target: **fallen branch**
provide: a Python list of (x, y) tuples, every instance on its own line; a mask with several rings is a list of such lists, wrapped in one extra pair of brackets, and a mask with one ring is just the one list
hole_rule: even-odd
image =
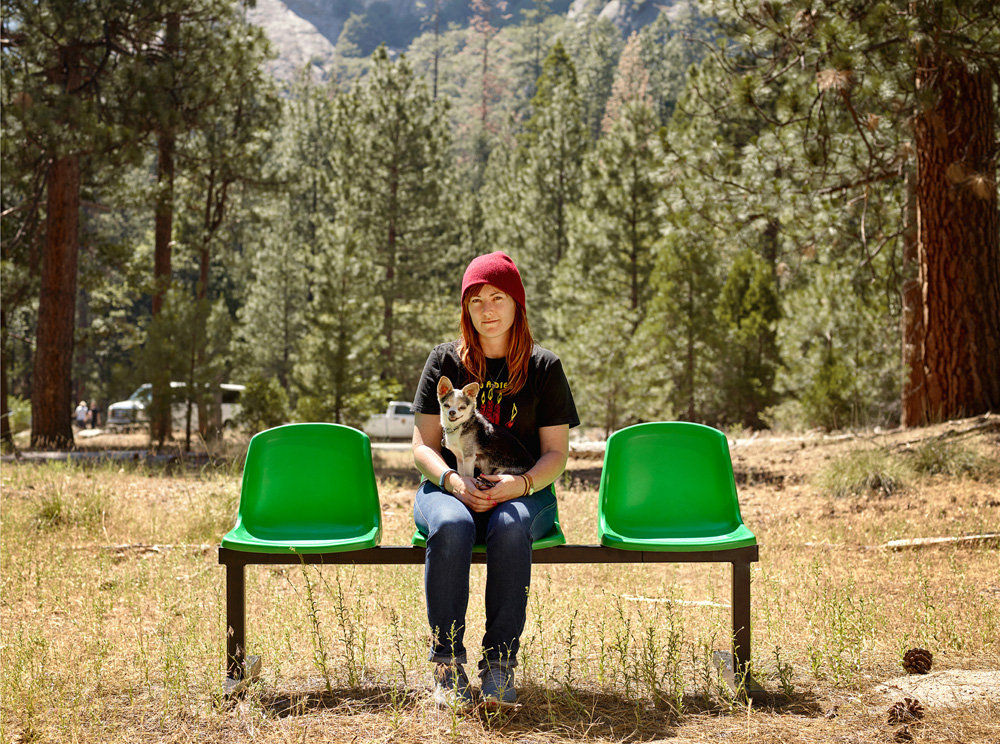
[(881, 547), (893, 550), (897, 550), (953, 545), (968, 546), (983, 545), (995, 547), (1000, 545), (1000, 533), (989, 533), (985, 534), (953, 537), (937, 537), (905, 539), (889, 541)]
[(731, 605), (709, 601), (699, 601), (683, 600), (667, 598), (652, 598), (636, 596), (621, 595), (623, 600), (652, 603), (661, 603), (688, 606), (703, 606), (725, 608), (729, 608)]
[(218, 549), (218, 544), (149, 544), (137, 543), (135, 544), (107, 545), (80, 545), (72, 546), (71, 550), (98, 550), (112, 552), (119, 554), (131, 553), (142, 554), (160, 553), (171, 550), (183, 550), (206, 551)]

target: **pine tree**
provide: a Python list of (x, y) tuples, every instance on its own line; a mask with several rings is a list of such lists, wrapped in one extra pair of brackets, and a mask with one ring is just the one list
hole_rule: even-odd
[[(544, 63), (531, 104), (531, 114), (514, 150), (497, 152), (490, 162), (490, 178), (484, 191), (486, 202), (494, 206), (486, 218), (491, 243), (507, 246), (521, 267), (532, 302), (533, 321), (542, 337), (547, 334), (549, 326), (548, 312), (553, 272), (569, 251), (571, 211), (580, 206), (582, 196), (583, 160), (590, 144), (584, 124), (575, 67), (561, 43), (557, 41)], [(505, 203), (509, 208), (498, 208)]]
[[(753, 59), (732, 48), (724, 55), (708, 57), (689, 72), (686, 89), (671, 120), (666, 139), (669, 152), (663, 172), (671, 227), (668, 242), (682, 253), (711, 252), (723, 282), (742, 251), (750, 249), (768, 265), (773, 288), (780, 294), (810, 281), (804, 255), (830, 243), (833, 235), (862, 246), (866, 229), (880, 240), (865, 271), (872, 286), (891, 292), (899, 274), (891, 249), (881, 250), (899, 234), (895, 216), (900, 212), (892, 187), (873, 183), (867, 204), (847, 203), (838, 192), (811, 187), (818, 168), (797, 150), (808, 133), (806, 119), (799, 117), (795, 126), (775, 127), (773, 122), (809, 109), (808, 87), (799, 79), (787, 76), (756, 94), (746, 79), (732, 80), (727, 67), (733, 59), (747, 69), (753, 69)], [(746, 396), (732, 378), (732, 369), (720, 354), (735, 342), (722, 334), (714, 354), (709, 345), (695, 346), (722, 365), (711, 384), (724, 393), (712, 411), (704, 410), (700, 416), (751, 423), (745, 412)], [(807, 373), (781, 377), (784, 393), (791, 398), (803, 396), (806, 387), (796, 388), (789, 383), (807, 385)], [(811, 311), (797, 304), (808, 295), (799, 293), (775, 331), (781, 336), (783, 324), (795, 324), (794, 314)], [(892, 305), (878, 305), (884, 328), (894, 321)], [(691, 389), (690, 371), (699, 365), (688, 363), (681, 389)], [(779, 365), (780, 353), (769, 344), (770, 366)], [(759, 400), (777, 401), (776, 393), (760, 390)], [(877, 355), (864, 354), (859, 357), (882, 368)], [(687, 245), (677, 244), (672, 234), (683, 235)], [(785, 356), (798, 363), (800, 359), (786, 349)], [(879, 338), (870, 339), (871, 348), (880, 346)], [(754, 425), (764, 424), (764, 410)], [(875, 369), (863, 373), (878, 375)]]
[[(237, 5), (229, 0), (172, 0), (163, 6), (161, 43), (147, 50), (150, 81), (142, 87), (143, 107), (148, 112), (149, 126), (156, 136), (157, 186), (154, 197), (155, 225), (154, 278), (152, 314), (157, 316), (162, 306), (163, 292), (171, 285), (171, 274), (178, 137), (183, 147), (185, 135), (217, 125), (221, 110), (220, 102), (233, 95), (240, 95), (240, 78), (261, 74), (258, 69), (266, 54), (261, 31), (247, 26)], [(160, 373), (152, 377), (153, 395), (151, 428), (153, 438), (161, 443), (170, 433), (168, 380)]]
[(785, 318), (780, 325), (779, 339), (784, 365), (778, 371), (777, 388), (793, 395), (775, 410), (777, 422), (837, 429), (862, 426), (894, 425), (899, 421), (898, 338), (887, 304), (898, 302), (898, 295), (871, 287), (867, 269), (858, 265), (850, 247), (841, 245), (822, 253), (810, 249), (797, 271), (803, 278), (785, 293)]
[(589, 161), (588, 182), (590, 193), (588, 202), (607, 235), (606, 242), (610, 249), (602, 261), (602, 268), (609, 272), (606, 280), (614, 289), (614, 296), (624, 298), (630, 311), (637, 314), (629, 335), (633, 334), (646, 312), (650, 296), (649, 282), (662, 223), (658, 208), (662, 190), (657, 174), (659, 159), (657, 123), (647, 91), (648, 75), (641, 63), (641, 43), (637, 34), (632, 34), (622, 54), (615, 80), (602, 123), (605, 133)]
[(657, 175), (660, 157), (656, 121), (643, 83), (648, 77), (639, 62), (639, 38), (634, 35), (623, 53), (604, 120), (609, 128), (587, 159), (584, 203), (586, 218), (582, 216), (569, 258), (560, 266), (556, 305), (561, 308), (559, 327), (563, 336), (570, 338), (567, 364), (585, 375), (584, 387), (591, 401), (586, 407), (608, 432), (639, 420), (664, 417), (665, 376), (654, 360), (647, 334), (638, 332), (648, 318), (653, 293), (650, 281), (656, 262), (663, 222), (658, 210), (662, 190)]
[(779, 363), (776, 338), (777, 324), (780, 317), (779, 298), (770, 266), (751, 249), (745, 249), (730, 268), (726, 282), (722, 289), (717, 314), (719, 321), (727, 331), (728, 342), (724, 368), (724, 384), (727, 390), (727, 399), (731, 404), (730, 415), (747, 427), (755, 429), (763, 427), (762, 413), (776, 402), (774, 382)]
[[(902, 396), (902, 421), (906, 426), (989, 410), (1000, 404), (1000, 377), (995, 373), (1000, 355), (1000, 232), (994, 151), (996, 126), (995, 75), (1000, 56), (1000, 7), (986, 0), (945, 3), (895, 3), (885, 0), (861, 5), (837, 0), (820, 8), (808, 0), (795, 0), (783, 4), (765, 3), (752, 9), (726, 2), (715, 4), (720, 17), (745, 38), (752, 69), (731, 67), (733, 78), (743, 80), (746, 102), (752, 107), (783, 79), (813, 75), (812, 105), (785, 106), (771, 122), (776, 128), (794, 129), (803, 134), (796, 148), (814, 168), (809, 187), (852, 194), (866, 200), (860, 236), (867, 261), (885, 242), (896, 241), (903, 230), (873, 246), (868, 238), (874, 232), (867, 219), (879, 217), (866, 199), (877, 185), (889, 181), (902, 189), (908, 156), (915, 153), (916, 247), (921, 292), (906, 293), (906, 300), (920, 303), (920, 310), (903, 313), (910, 325), (903, 333), (911, 347), (903, 351), (909, 369)], [(912, 121), (913, 139), (899, 136)]]
[[(186, 391), (199, 407), (199, 427), (201, 436), (211, 436), (213, 429), (209, 424), (208, 401), (194, 381), (208, 372), (208, 322), (217, 297), (210, 296), (212, 258), (225, 243), (224, 232), (242, 189), (267, 187), (270, 177), (262, 171), (271, 143), (269, 128), (278, 116), (279, 104), (274, 86), (262, 70), (268, 54), (266, 41), (261, 31), (248, 26), (241, 18), (214, 28), (220, 53), (227, 61), (226, 85), (219, 88), (217, 97), (202, 112), (205, 124), (191, 131), (178, 142), (178, 165), (185, 178), (183, 199), (195, 207), (184, 212), (179, 231), (180, 242), (193, 251), (197, 262), (197, 275), (192, 288), (198, 310), (188, 331), (194, 356), (186, 376), (190, 381)], [(157, 405), (154, 382), (154, 410)], [(214, 384), (223, 379), (209, 379)]]
[(619, 30), (609, 19), (588, 15), (580, 25), (566, 34), (565, 45), (577, 71), (584, 120), (593, 140), (597, 140), (601, 132), (601, 125), (614, 80), (618, 61), (624, 46)]
[(722, 395), (723, 336), (714, 317), (722, 284), (721, 270), (722, 258), (716, 246), (707, 240), (696, 217), (689, 212), (673, 213), (663, 211), (664, 217), (668, 220), (662, 249), (658, 254), (651, 282), (654, 290), (649, 313), (640, 331), (648, 341), (644, 346), (653, 350), (667, 380), (663, 384), (666, 416), (688, 421), (721, 424), (729, 422)]
[[(521, 9), (522, 22), (521, 27), (526, 33), (525, 42), (513, 62), (514, 67), (523, 70), (521, 76), (529, 81), (528, 96), (533, 97), (536, 91), (536, 82), (543, 73), (543, 64), (550, 51), (551, 44), (550, 39), (553, 27), (562, 25), (562, 18), (553, 25), (551, 13), (551, 0), (533, 0), (531, 7)], [(519, 85), (514, 89), (520, 89)]]
[(32, 387), (32, 446), (71, 447), (71, 390), (83, 158), (89, 156), (134, 155), (138, 132), (130, 127), (136, 112), (133, 105), (137, 79), (136, 62), (142, 50), (154, 42), (160, 10), (156, 3), (107, 2), (99, 6), (85, 3), (38, 4), (11, 0), (3, 5), (4, 54), (17, 58), (13, 64), (25, 73), (18, 76), (21, 125), (38, 164), (45, 172), (45, 217), (42, 229), (39, 307)]
[(371, 360), (384, 381), (396, 381), (408, 388), (415, 384), (426, 353), (422, 331), (440, 324), (426, 309), (438, 301), (442, 277), (437, 270), (449, 261), (451, 240), (448, 142), (444, 104), (433, 102), (426, 85), (418, 80), (404, 57), (392, 63), (383, 47), (374, 53), (371, 70), (352, 93), (337, 97), (334, 125), (340, 137), (333, 154), (333, 166), (339, 177), (334, 185), (339, 217), (350, 230), (360, 250), (371, 256), (379, 276), (377, 287), (381, 328), (378, 360)]
[(336, 91), (329, 86), (315, 83), (306, 69), (293, 87), (283, 110), (282, 124), (273, 154), (276, 182), (281, 183), (280, 192), (263, 196), (244, 244), (251, 268), (245, 303), (239, 310), (241, 348), (246, 374), (257, 371), (268, 380), (275, 376), (287, 396), (294, 398), (292, 372), (300, 355), (302, 340), (308, 330), (305, 315), (309, 299), (322, 279), (316, 270), (315, 258), (327, 249), (319, 237), (336, 218), (335, 196), (332, 184), (337, 175), (333, 168), (331, 154), (337, 142), (333, 100)]
[(649, 74), (648, 92), (653, 101), (653, 108), (660, 122), (667, 123), (685, 87), (687, 70), (703, 58), (705, 46), (709, 41), (704, 20), (693, 2), (662, 9), (654, 22), (642, 28), (639, 33), (641, 44), (641, 62)]
[(326, 421), (359, 426), (375, 406), (381, 406), (388, 399), (399, 395), (402, 386), (394, 379), (385, 379), (383, 374), (379, 284), (379, 272), (372, 255), (360, 247), (359, 234), (347, 219), (337, 224), (322, 224), (317, 232), (316, 243), (318, 249), (312, 264), (316, 277), (312, 299), (306, 310), (306, 332), (302, 339), (293, 375), (298, 394), (296, 418), (307, 421)]
[[(22, 124), (34, 99), (24, 91), (23, 71), (14, 55), (5, 48), (1, 57), (0, 95), (0, 157), (4, 166), (0, 171), (0, 211), (3, 217), (0, 227), (0, 373), (0, 411), (10, 411), (9, 396), (29, 397), (30, 382), (20, 383), (21, 378), (30, 375), (30, 347), (27, 340), (34, 335), (33, 314), (28, 307), (30, 298), (37, 295), (45, 176), (44, 156), (31, 148), (30, 133)], [(9, 415), (0, 416), (0, 439), (8, 447), (14, 447)], [(14, 360), (20, 361), (23, 356), (26, 360), (15, 367)], [(2, 36), (7, 39), (8, 31), (5, 25)]]

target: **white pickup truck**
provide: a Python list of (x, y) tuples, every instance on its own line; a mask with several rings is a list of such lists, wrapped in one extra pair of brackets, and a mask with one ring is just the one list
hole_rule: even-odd
[(393, 439), (398, 438), (411, 439), (413, 435), (415, 417), (413, 412), (411, 403), (403, 401), (390, 401), (385, 412), (371, 416), (364, 425), (363, 431), (373, 439)]

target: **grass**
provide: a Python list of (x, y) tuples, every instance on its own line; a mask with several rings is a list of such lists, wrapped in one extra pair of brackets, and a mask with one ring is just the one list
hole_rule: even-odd
[(877, 497), (888, 497), (905, 488), (910, 472), (904, 461), (881, 449), (860, 449), (842, 457), (821, 471), (816, 480), (820, 489), (824, 494), (838, 498), (854, 496)]
[[(224, 580), (214, 547), (233, 521), (239, 492), (239, 470), (230, 466), (174, 469), (136, 464), (2, 464), (0, 486), (0, 742), (314, 741), (318, 742), (519, 741), (542, 742), (609, 741), (892, 741), (884, 713), (894, 699), (877, 695), (875, 686), (901, 674), (902, 652), (915, 645), (934, 651), (934, 670), (996, 670), (1000, 664), (1000, 565), (995, 547), (894, 552), (872, 548), (893, 539), (995, 531), (1000, 519), (996, 470), (997, 429), (985, 429), (961, 442), (975, 457), (976, 469), (920, 469), (900, 442), (922, 436), (932, 443), (939, 431), (886, 435), (877, 440), (765, 440), (733, 449), (744, 518), (763, 545), (753, 572), (753, 645), (755, 673), (772, 697), (748, 707), (733, 699), (715, 672), (710, 653), (729, 646), (729, 569), (718, 565), (540, 565), (535, 567), (517, 681), (523, 705), (514, 714), (464, 716), (434, 709), (427, 696), (426, 634), (421, 567), (256, 566), (247, 568), (248, 650), (264, 657), (262, 679), (238, 702), (221, 699), (224, 645)], [(406, 544), (412, 531), (412, 498), (416, 481), (406, 453), (378, 452), (385, 544)], [(574, 459), (559, 491), (561, 519), (571, 542), (594, 542), (599, 461)], [(997, 710), (926, 705), (927, 716), (915, 730), (916, 740), (989, 742), (1000, 736)], [(903, 475), (889, 491), (830, 490), (830, 472), (850, 471), (844, 482), (863, 483), (865, 470), (898, 467)], [(483, 634), (484, 569), (473, 568), (468, 640)]]

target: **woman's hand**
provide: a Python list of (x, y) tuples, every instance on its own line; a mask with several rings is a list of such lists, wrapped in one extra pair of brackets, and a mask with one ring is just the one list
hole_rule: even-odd
[(496, 504), (511, 500), (526, 495), (526, 481), (523, 476), (506, 474), (498, 475), (480, 475), (481, 479), (495, 484), (484, 492)]
[(474, 512), (485, 512), (496, 506), (497, 502), (493, 494), (493, 489), (483, 490), (478, 489), (473, 478), (460, 476), (457, 472), (452, 472), (448, 477), (445, 488)]

